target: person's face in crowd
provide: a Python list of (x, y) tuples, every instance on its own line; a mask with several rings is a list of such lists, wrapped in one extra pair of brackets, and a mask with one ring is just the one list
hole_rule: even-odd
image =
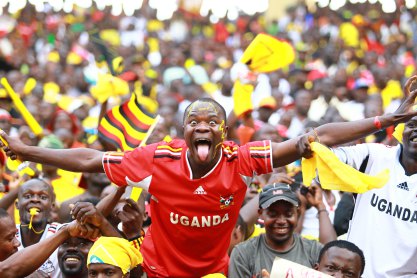
[(167, 126), (165, 124), (163, 120), (156, 125), (152, 133), (149, 137), (147, 141), (147, 144), (150, 144), (162, 141), (166, 135), (169, 135), (169, 130)]
[(63, 113), (59, 113), (56, 118), (55, 121), (54, 126), (54, 130), (61, 128), (64, 128), (70, 131), (72, 131), (72, 128), (73, 124), (71, 119), (67, 114)]
[(314, 266), (315, 269), (323, 273), (330, 275), (334, 277), (345, 278), (357, 278), (361, 277), (362, 264), (360, 256), (358, 254), (344, 248), (333, 246), (324, 253), (322, 258), (320, 262)]
[(266, 233), (266, 238), (268, 245), (273, 248), (282, 249), (286, 249), (290, 247), (293, 242), (293, 234), (295, 229), (297, 225), (298, 217), (298, 212), (297, 207), (292, 204), (284, 200), (280, 200), (275, 202), (265, 209), (259, 209), (260, 218), (264, 220), (264, 222)]
[(326, 79), (322, 81), (322, 89), (321, 93), (327, 102), (331, 102), (330, 101), (334, 95), (335, 89), (334, 83), (333, 83), (331, 79), (327, 78)]
[(0, 129), (4, 130), (7, 134), (10, 134), (11, 124), (10, 119), (8, 119), (4, 117), (0, 118)]
[(122, 271), (121, 268), (112, 265), (106, 264), (94, 264), (94, 263), (89, 265), (88, 272), (88, 277), (91, 278), (99, 277), (120, 278), (129, 277), (129, 273), (124, 276)]
[(90, 249), (93, 244), (93, 242), (89, 240), (81, 238), (72, 237), (68, 239), (59, 247), (58, 252), (58, 261), (61, 271), (67, 276), (84, 274), (82, 277), (85, 277), (88, 271), (86, 266), (88, 253)]
[(415, 116), (407, 122), (406, 121), (403, 133), (403, 147), (404, 145), (403, 152), (407, 158), (417, 159), (417, 116)]
[(45, 122), (49, 122), (56, 108), (55, 107), (53, 104), (43, 101), (40, 103), (40, 107), (39, 110), (41, 119)]
[(46, 182), (36, 179), (32, 179), (23, 184), (20, 188), (18, 196), (17, 208), (19, 209), (19, 213), (21, 222), (25, 224), (29, 224), (31, 217), (30, 212), (29, 212), (31, 208), (36, 208), (39, 213), (33, 216), (32, 224), (36, 227), (37, 226), (46, 225), (47, 220), (51, 217), (51, 210), (54, 205), (52, 188)]
[(268, 120), (270, 117), (275, 111), (275, 109), (274, 108), (266, 107), (259, 107), (258, 110), (259, 116), (259, 120), (265, 123), (269, 121)]
[(367, 101), (365, 105), (365, 109), (364, 114), (365, 112), (365, 117), (374, 117), (380, 115), (384, 114), (383, 113), (382, 101), (377, 100), (373, 100), (371, 101)]
[(300, 90), (302, 91), (297, 92), (295, 99), (295, 105), (297, 113), (304, 116), (307, 116), (311, 105), (311, 96), (309, 92), (305, 90)]
[(339, 101), (343, 101), (347, 98), (348, 92), (348, 90), (344, 87), (340, 86), (335, 89), (335, 95)]
[(368, 96), (367, 90), (368, 92), (368, 87), (362, 87), (360, 88), (354, 89), (352, 93), (353, 93), (353, 97), (355, 101), (362, 103), (363, 103), (367, 100)]
[(11, 217), (7, 216), (5, 217), (0, 218), (0, 261), (3, 261), (18, 251), (18, 247), (20, 246), (20, 242), (17, 239), (15, 235), (16, 235), (16, 228), (15, 224), (11, 218)]
[(279, 134), (277, 129), (272, 125), (268, 124), (263, 124), (265, 125), (262, 125), (255, 135), (255, 140), (258, 141), (266, 140), (270, 140), (273, 142), (282, 142), (282, 138)]
[(201, 165), (207, 165), (218, 159), (221, 153), (220, 150), (221, 144), (226, 137), (228, 128), (225, 124), (225, 116), (221, 110), (222, 109), (213, 103), (198, 101), (193, 103), (185, 113), (186, 113), (184, 121), (184, 138), (186, 143), (189, 148), (189, 157), (192, 162)]

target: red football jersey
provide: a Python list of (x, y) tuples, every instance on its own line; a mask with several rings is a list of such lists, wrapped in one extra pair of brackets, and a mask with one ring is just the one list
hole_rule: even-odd
[(169, 143), (163, 142), (141, 147), (129, 152), (122, 153), (108, 152), (103, 156), (103, 164), (106, 174), (113, 183), (123, 186), (127, 184), (127, 179), (148, 190), (153, 195), (151, 203), (152, 224), (146, 235), (141, 249), (144, 259), (144, 267), (148, 276), (189, 277), (198, 277), (217, 272), (227, 273), (228, 261), (227, 250), (229, 245), (231, 232), (237, 220), (240, 208), (245, 196), (246, 190), (254, 175), (264, 174), (272, 171), (272, 154), (270, 141), (252, 142), (240, 147), (232, 142), (224, 142), (222, 146), (222, 154), (218, 162), (213, 169), (202, 178), (194, 179), (187, 158), (187, 146), (183, 140), (174, 140)]

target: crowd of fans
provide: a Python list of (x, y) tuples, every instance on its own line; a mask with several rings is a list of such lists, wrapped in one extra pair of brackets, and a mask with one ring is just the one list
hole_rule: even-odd
[[(329, 145), (368, 143), (382, 143), (381, 148), (365, 145), (333, 150), (339, 159), (364, 173), (375, 174), (383, 169), (377, 162), (395, 160), (394, 150), (387, 156), (384, 145), (399, 145), (393, 134), (395, 124), (410, 119), (404, 117), (393, 122), (378, 116), (404, 112), (401, 105), (408, 96), (414, 96), (411, 85), (404, 90), (404, 84), (416, 73), (417, 9), (398, 8), (393, 14), (383, 13), (380, 4), (348, 4), (338, 11), (317, 7), (312, 12), (303, 3), (289, 7), (282, 18), (269, 22), (261, 15), (242, 15), (235, 21), (222, 19), (213, 24), (207, 18), (179, 9), (169, 21), (157, 21), (154, 11), (145, 5), (132, 16), (113, 16), (108, 9), (75, 9), (73, 13), (55, 12), (47, 7), (44, 12), (36, 12), (33, 6), (28, 5), (16, 14), (2, 14), (0, 30), (0, 75), (5, 77), (43, 129), (42, 134), (36, 134), (19, 112), (5, 88), (0, 88), (0, 126), (12, 147), (28, 160), (44, 164), (31, 163), (32, 174), (16, 168), (11, 159), (0, 151), (1, 194), (0, 209), (0, 271), (7, 277), (25, 276), (36, 277), (95, 277), (102, 272), (120, 277), (163, 276), (201, 276), (208, 269), (228, 275), (226, 269), (195, 261), (196, 269), (170, 271), (162, 267), (177, 264), (145, 245), (144, 258), (139, 252), (143, 238), (157, 247), (169, 242), (162, 232), (153, 228), (152, 239), (146, 238), (150, 225), (203, 225), (203, 215), (200, 222), (171, 212), (170, 219), (159, 220), (161, 213), (151, 214), (151, 203), (169, 202), (168, 190), (154, 186), (154, 196), (144, 191), (134, 198), (130, 187), (116, 187), (125, 181), (134, 186), (148, 169), (131, 170), (132, 165), (115, 166), (118, 154), (109, 153), (101, 160), (95, 153), (81, 152), (71, 155), (61, 152), (24, 154), (21, 145), (13, 146), (11, 137), (17, 137), (26, 145), (56, 150), (88, 148), (97, 151), (114, 151), (115, 147), (97, 135), (98, 124), (106, 110), (127, 100), (132, 92), (138, 93), (145, 109), (162, 117), (145, 144), (187, 138), (187, 120), (206, 110), (221, 114), (220, 102), (229, 131), (221, 134), (221, 140), (235, 141), (224, 154), (233, 162), (234, 151), (252, 160), (239, 166), (239, 176), (251, 169), (259, 174), (250, 180), (245, 194), (220, 195), (222, 209), (241, 201), (240, 213), (223, 215), (219, 221), (237, 220), (229, 239), (219, 240), (216, 244), (231, 242), (227, 257), (229, 277), (268, 277), (274, 258), (278, 256), (332, 275), (339, 271), (348, 277), (375, 277), (414, 277), (417, 273), (416, 262), (417, 248), (412, 233), (417, 222), (416, 198), (417, 188), (412, 182), (412, 142), (412, 124), (406, 124), (403, 147), (397, 147), (400, 159), (411, 157), (409, 162), (384, 163), (393, 168), (403, 165), (406, 174), (392, 170), (394, 178), (389, 185), (414, 194), (412, 199), (404, 196), (391, 199), (391, 193), (361, 195), (320, 188), (320, 177), (302, 194), (301, 152), (279, 152), (273, 143), (269, 165), (259, 166), (250, 151), (236, 151), (237, 146), (265, 147), (252, 142), (267, 140), (278, 143), (303, 142), (299, 136), (309, 132), (318, 142)], [(251, 99), (254, 110), (239, 116), (234, 114), (233, 84), (239, 77), (238, 62), (244, 51), (258, 33), (266, 33), (291, 43), (296, 53), (295, 61), (290, 66), (273, 72), (256, 74)], [(390, 225), (391, 221), (379, 220), (388, 231), (374, 238), (379, 245), (362, 245), (361, 235), (371, 236), (379, 224), (361, 216), (365, 214), (374, 220), (379, 218), (364, 208), (366, 202), (400, 223)], [(403, 243), (397, 246), (401, 254), (386, 256), (396, 263), (392, 267), (382, 256), (384, 245), (395, 233)], [(190, 158), (182, 164), (189, 166), (191, 179), (204, 179), (210, 172)], [(359, 125), (337, 128), (332, 132), (317, 127), (330, 123), (349, 122), (363, 119)], [(15, 251), (39, 244), (48, 239), (37, 257)], [(210, 146), (208, 151), (196, 149), (196, 161), (211, 155)], [(174, 156), (185, 146), (172, 144), (168, 156)], [(96, 163), (73, 165), (79, 155)], [(278, 215), (289, 220), (280, 226), (271, 221)], [(201, 185), (193, 189), (201, 195), (208, 194)], [(356, 226), (350, 232), (351, 241), (347, 235), (351, 219)], [(99, 233), (106, 236), (92, 244)], [(11, 267), (15, 262), (22, 263), (22, 268)], [(123, 64), (109, 58), (122, 57)], [(143, 163), (157, 163), (149, 157)], [(161, 173), (168, 170), (157, 164)], [(221, 254), (216, 262), (224, 264)], [(193, 237), (189, 244), (199, 244)], [(138, 265), (144, 261), (144, 272)], [(223, 132), (224, 122), (218, 124)]]

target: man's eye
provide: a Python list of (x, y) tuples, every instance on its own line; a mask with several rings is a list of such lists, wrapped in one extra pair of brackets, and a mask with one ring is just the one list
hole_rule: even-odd
[(327, 265), (327, 270), (330, 271), (336, 271), (337, 269), (332, 265)]
[(41, 195), (40, 199), (41, 198), (43, 200), (48, 200), (49, 198), (49, 196), (45, 195)]
[(197, 125), (197, 121), (194, 120), (190, 122), (190, 125), (193, 126)]
[(209, 122), (210, 125), (216, 125), (217, 123), (216, 122), (212, 120), (212, 121)]
[(31, 197), (31, 195), (30, 194), (26, 194), (22, 196), (26, 199), (30, 199)]

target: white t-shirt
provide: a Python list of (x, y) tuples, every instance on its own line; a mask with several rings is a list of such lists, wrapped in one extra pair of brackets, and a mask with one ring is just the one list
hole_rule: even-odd
[[(301, 233), (302, 236), (311, 239), (319, 239), (319, 227), (320, 229), (319, 220), (317, 217), (318, 210), (314, 206), (305, 211), (303, 225)], [(329, 218), (332, 224), (334, 220), (335, 211), (340, 200), (340, 195), (339, 191), (333, 190), (332, 189), (332, 193), (335, 198), (335, 203), (333, 206), (329, 205), (323, 193), (323, 202), (328, 213)]]
[(355, 146), (334, 149), (335, 153), (341, 160), (359, 170), (363, 161), (369, 156), (365, 173), (375, 175), (386, 168), (390, 169), (390, 178), (387, 184), (381, 189), (374, 189), (357, 196), (355, 207), (348, 234), (348, 240), (354, 243), (364, 252), (366, 264), (364, 273), (362, 277), (367, 278), (394, 277), (417, 277), (417, 173), (408, 177), (399, 161), (402, 145), (392, 147), (379, 144), (360, 144)]
[[(61, 271), (58, 262), (57, 253), (57, 249), (56, 249), (38, 270), (40, 270), (47, 274), (49, 275), (47, 276), (54, 278), (58, 278), (62, 277)], [(41, 241), (52, 236), (53, 235), (61, 228), (62, 224), (61, 224), (54, 222), (50, 224), (47, 224), (40, 240)], [(21, 236), (20, 229), (20, 224), (17, 224), (16, 227), (17, 228), (16, 237), (19, 241), (21, 244), (18, 249), (18, 250), (22, 250), (24, 248)]]

